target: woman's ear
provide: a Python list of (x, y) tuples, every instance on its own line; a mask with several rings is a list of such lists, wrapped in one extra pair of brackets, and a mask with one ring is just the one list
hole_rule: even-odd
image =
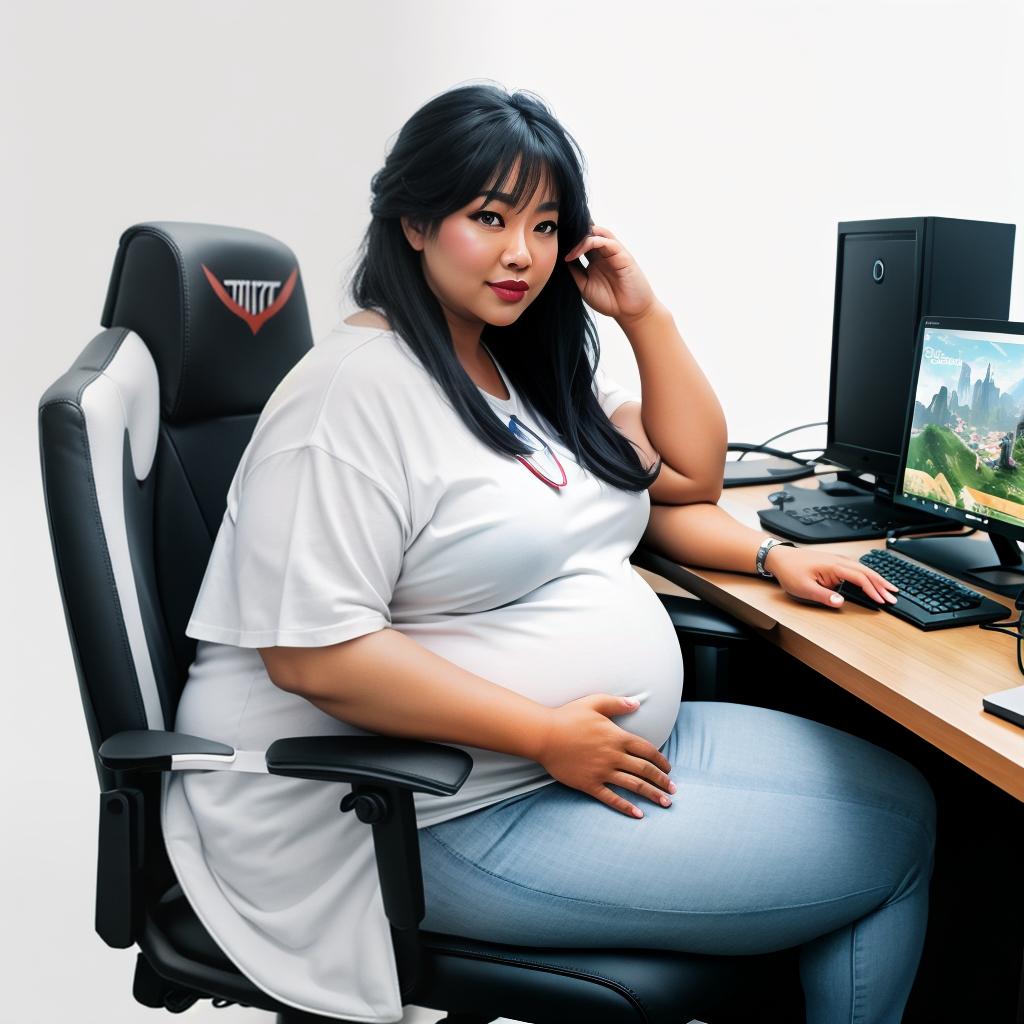
[(400, 219), (401, 226), (404, 234), (412, 248), (417, 251), (422, 251), (425, 245), (424, 234), (418, 227), (414, 226), (407, 216), (402, 216)]

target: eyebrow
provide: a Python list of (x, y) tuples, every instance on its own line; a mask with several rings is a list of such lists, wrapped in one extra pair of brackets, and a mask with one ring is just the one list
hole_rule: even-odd
[[(559, 206), (558, 201), (549, 201), (536, 206), (536, 212), (554, 210), (558, 210)], [(513, 200), (513, 196), (506, 193), (496, 193), (492, 198), (511, 206)], [(488, 196), (487, 192), (478, 193), (478, 198), (482, 196)]]

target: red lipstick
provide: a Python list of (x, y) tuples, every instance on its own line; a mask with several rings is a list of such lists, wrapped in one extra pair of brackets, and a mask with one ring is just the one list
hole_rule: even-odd
[(497, 282), (487, 282), (498, 297), (508, 302), (516, 302), (521, 301), (529, 287), (524, 281), (508, 280)]

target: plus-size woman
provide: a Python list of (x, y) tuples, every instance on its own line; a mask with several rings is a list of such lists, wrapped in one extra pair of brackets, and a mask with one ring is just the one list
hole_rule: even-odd
[[(351, 287), (358, 312), (341, 322), (287, 375), (266, 406), (232, 483), (225, 515), (188, 631), (199, 643), (175, 728), (256, 750), (282, 735), (367, 732), (451, 742), (473, 754), (474, 770), (456, 797), (416, 796), (428, 929), (526, 945), (626, 946), (741, 955), (798, 946), (809, 1022), (898, 1022), (915, 973), (925, 930), (934, 833), (934, 802), (920, 773), (895, 756), (840, 731), (779, 712), (727, 703), (681, 702), (682, 660), (669, 615), (628, 561), (640, 540), (681, 562), (752, 574), (757, 556), (787, 592), (838, 613), (834, 585), (847, 579), (881, 602), (892, 587), (853, 560), (817, 549), (773, 548), (718, 507), (727, 429), (718, 400), (637, 262), (612, 230), (590, 220), (578, 147), (539, 98), (476, 84), (440, 94), (412, 115), (373, 181), (372, 217)], [(236, 773), (200, 773), (170, 779), (164, 813), (169, 850), (187, 893), (215, 937), (256, 982), (294, 1005), (364, 1020), (396, 1020), (396, 988), (368, 836), (336, 812), (341, 786)], [(635, 351), (643, 403), (603, 373), (591, 312), (616, 319)], [(639, 214), (674, 228), (659, 171), (637, 174)], [(346, 963), (356, 958), (364, 974), (357, 983)]]

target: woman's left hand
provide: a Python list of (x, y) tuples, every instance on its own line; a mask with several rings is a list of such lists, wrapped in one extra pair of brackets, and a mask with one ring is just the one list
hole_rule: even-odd
[(859, 587), (870, 597), (880, 604), (895, 601), (895, 597), (886, 598), (898, 589), (875, 571), (847, 556), (811, 547), (794, 548), (778, 545), (771, 548), (765, 559), (765, 567), (772, 572), (784, 590), (792, 596), (820, 603), (832, 608), (840, 608), (845, 600), (831, 588), (846, 580)]
[[(638, 319), (659, 305), (648, 281), (632, 256), (609, 229), (592, 224), (591, 232), (571, 250), (564, 258), (585, 302), (597, 312), (621, 320)], [(588, 264), (586, 268), (576, 262), (582, 254), (587, 256)]]

